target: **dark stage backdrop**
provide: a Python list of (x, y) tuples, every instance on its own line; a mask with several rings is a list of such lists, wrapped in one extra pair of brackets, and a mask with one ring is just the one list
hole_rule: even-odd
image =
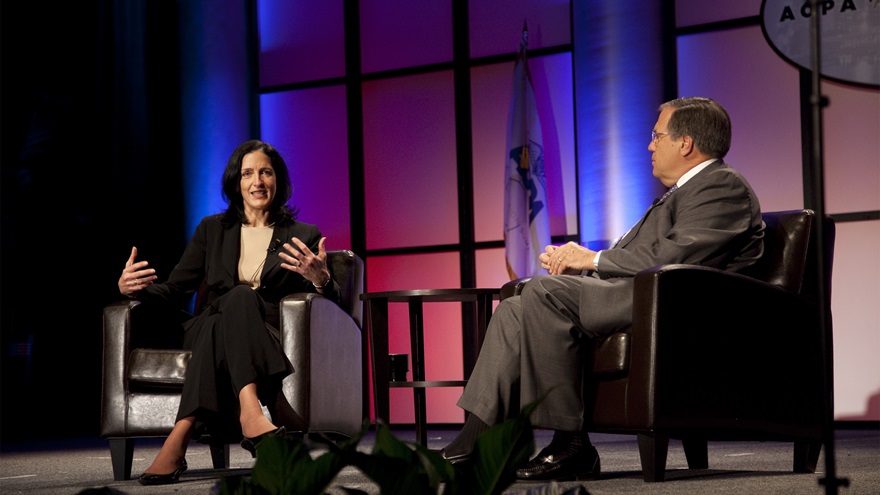
[(177, 8), (175, 1), (6, 2), (2, 3), (2, 210), (2, 238), (0, 323), (2, 327), (2, 433), (2, 442), (26, 438), (96, 435), (99, 427), (102, 345), (101, 310), (105, 304), (120, 297), (115, 283), (134, 244), (155, 267), (166, 274), (177, 260), (185, 243), (179, 123)]

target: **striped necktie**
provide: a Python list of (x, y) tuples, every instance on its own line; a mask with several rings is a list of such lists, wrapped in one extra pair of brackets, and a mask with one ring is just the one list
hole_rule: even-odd
[(677, 184), (675, 184), (665, 192), (659, 199), (655, 199), (651, 206), (645, 213), (638, 222), (631, 227), (624, 235), (619, 238), (612, 244), (610, 248), (616, 247), (628, 234), (634, 230), (643, 222), (647, 215), (652, 209), (666, 200), (668, 196), (672, 194), (678, 187)]
[(675, 184), (665, 192), (658, 201), (654, 203), (655, 205), (661, 203), (671, 194), (676, 190), (677, 190), (678, 186), (679, 185)]

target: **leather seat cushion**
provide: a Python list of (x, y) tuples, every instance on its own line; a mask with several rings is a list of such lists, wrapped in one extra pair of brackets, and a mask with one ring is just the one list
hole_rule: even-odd
[(145, 349), (141, 348), (132, 350), (129, 359), (128, 378), (130, 386), (134, 387), (157, 388), (182, 388), (187, 365), (191, 356), (191, 351), (160, 349)]
[(593, 352), (593, 375), (596, 376), (625, 373), (628, 369), (629, 360), (630, 334), (621, 332), (612, 334), (595, 340)]

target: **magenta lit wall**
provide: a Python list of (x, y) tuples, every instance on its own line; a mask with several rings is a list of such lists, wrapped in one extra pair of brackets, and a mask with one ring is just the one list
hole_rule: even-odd
[(344, 86), (331, 86), (318, 88), (267, 94), (260, 98), (262, 139), (274, 145), (284, 158), (289, 168), (293, 189), (291, 204), (300, 210), (300, 221), (316, 224), (327, 239), (325, 245), (328, 250), (351, 248), (350, 227), (350, 208), (348, 178), (347, 123)]
[(320, 2), (271, 0), (265, 1), (257, 2), (260, 45), (259, 74), (261, 87), (344, 76), (345, 59), (343, 0), (324, 0)]
[[(743, 172), (756, 190), (764, 210), (782, 210), (804, 207), (800, 131), (799, 71), (777, 56), (764, 39), (759, 25), (715, 31), (678, 37), (678, 73), (680, 94), (709, 96), (719, 100), (729, 110), (733, 123), (733, 144), (727, 160)], [(832, 311), (834, 335), (834, 409), (837, 420), (880, 420), (880, 350), (880, 259), (876, 256), (880, 242), (880, 220), (838, 222), (832, 281)], [(846, 214), (880, 210), (880, 90), (836, 83), (822, 83), (822, 92), (831, 103), (823, 110), (825, 199), (827, 214)], [(678, 26), (706, 23), (759, 15), (761, 0), (727, 2), (720, 9), (716, 3), (697, 0), (677, 0)]]
[[(530, 58), (547, 159), (552, 235), (578, 238), (612, 233), (579, 231), (585, 220), (617, 225), (623, 205), (631, 207), (643, 199), (602, 192), (579, 198), (577, 170), (589, 170), (583, 160), (589, 150), (577, 149), (575, 130), (611, 126), (610, 136), (625, 136), (618, 145), (629, 153), (643, 153), (649, 168), (648, 131), (618, 122), (576, 119), (576, 73), (571, 45), (576, 29), (597, 33), (597, 26), (571, 18), (570, 0), (469, 1), (467, 7), (470, 58), (464, 62), (470, 81), (471, 160), (473, 244), (463, 246), (459, 168), (454, 69), (452, 2), (359, 1), (360, 37), (355, 43), (361, 74), (345, 74), (346, 41), (343, 0), (320, 2), (261, 0), (258, 4), (260, 40), (260, 120), (263, 138), (281, 148), (294, 174), (294, 199), (303, 220), (319, 224), (333, 250), (362, 245), (368, 290), (461, 287), (464, 271), (460, 252), (473, 252), (476, 287), (497, 287), (507, 281), (502, 243), (503, 172), (513, 56), (518, 47), (524, 18), (528, 21), (530, 50), (552, 50)], [(715, 2), (676, 0), (677, 27), (707, 28), (676, 36), (678, 95), (705, 95), (719, 100), (732, 114), (734, 138), (727, 160), (747, 176), (766, 210), (803, 208), (799, 74), (769, 48), (757, 24), (728, 28), (714, 24), (758, 17), (761, 1)], [(880, 244), (880, 220), (839, 223), (832, 296), (835, 333), (835, 409), (838, 419), (880, 419), (880, 412), (867, 406), (880, 396), (880, 312), (880, 266), (875, 247)], [(832, 104), (824, 111), (827, 208), (835, 214), (880, 210), (880, 93), (835, 83), (822, 86)], [(460, 306), (439, 303), (426, 309), (428, 379), (455, 379), (461, 375)], [(434, 423), (459, 423), (463, 415), (456, 405), (460, 388), (428, 390), (428, 421)], [(390, 352), (409, 353), (406, 308), (390, 306)], [(411, 391), (392, 389), (391, 420), (395, 423), (413, 422)], [(346, 91), (354, 88), (360, 99), (361, 120), (350, 121)], [(623, 65), (607, 74), (638, 73), (630, 59), (615, 61)], [(595, 60), (611, 58), (618, 48), (611, 39)], [(349, 143), (361, 138), (362, 150), (349, 150)], [(644, 140), (628, 144), (629, 136), (645, 136)], [(608, 75), (597, 71), (588, 76), (600, 80)]]
[(387, 79), (365, 83), (363, 88), (364, 126), (364, 170), (365, 174), (367, 249), (393, 248), (458, 243), (458, 211), (452, 72), (444, 72)]

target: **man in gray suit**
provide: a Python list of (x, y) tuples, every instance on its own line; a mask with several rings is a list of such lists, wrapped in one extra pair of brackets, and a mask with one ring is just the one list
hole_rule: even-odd
[(731, 125), (727, 112), (715, 100), (695, 97), (674, 100), (661, 105), (648, 149), (652, 152), (653, 174), (670, 190), (650, 206), (643, 218), (609, 249), (594, 251), (572, 242), (559, 246), (548, 246), (540, 261), (550, 275), (534, 277), (525, 284), (520, 295), (502, 300), (491, 321), (478, 361), (458, 405), (470, 413), (460, 434), (441, 452), (452, 464), (468, 460), (478, 435), (488, 427), (518, 413), (520, 406), (544, 397), (530, 419), (535, 427), (555, 430), (552, 442), (525, 466), (517, 470), (517, 478), (534, 480), (595, 479), (600, 471), (599, 457), (585, 430), (581, 346), (598, 335), (629, 331), (632, 317), (634, 275), (641, 270), (663, 264), (693, 264), (738, 271), (756, 262), (763, 253), (763, 224), (758, 199), (744, 177), (722, 161), (731, 144)]

